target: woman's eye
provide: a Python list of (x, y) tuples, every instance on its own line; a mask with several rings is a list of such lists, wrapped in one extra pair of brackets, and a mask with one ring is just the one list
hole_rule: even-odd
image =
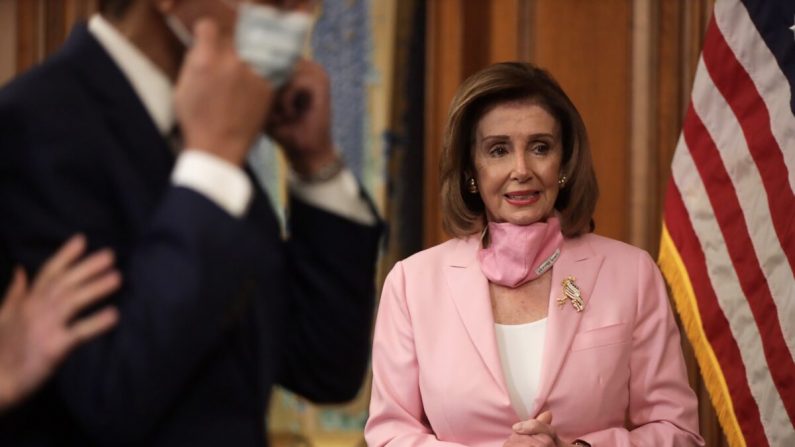
[(489, 150), (489, 154), (492, 156), (500, 156), (504, 155), (508, 152), (507, 148), (503, 145), (496, 145)]
[(542, 144), (537, 144), (532, 147), (532, 151), (537, 154), (545, 154), (550, 151), (550, 146), (544, 143)]

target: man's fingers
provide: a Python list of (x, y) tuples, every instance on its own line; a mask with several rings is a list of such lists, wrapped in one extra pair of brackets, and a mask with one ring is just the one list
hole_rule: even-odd
[(64, 303), (67, 321), (86, 308), (106, 297), (113, 292), (118, 289), (121, 283), (121, 275), (115, 271), (110, 271), (78, 287), (66, 298)]
[(316, 63), (301, 59), (296, 65), (288, 82), (282, 89), (281, 95), (279, 97), (279, 112), (288, 122), (297, 118), (313, 106), (314, 97), (318, 95), (319, 84), (328, 81), (321, 77), (326, 75), (321, 66)]
[(297, 115), (296, 98), (302, 91), (294, 86), (290, 86), (280, 95), (279, 112), (281, 119), (287, 122), (293, 121)]
[(195, 42), (194, 47), (196, 51), (217, 51), (221, 46), (222, 42), (217, 24), (213, 21), (208, 19), (199, 19), (194, 27), (194, 36)]
[(16, 267), (13, 273), (13, 277), (11, 282), (7, 288), (4, 300), (4, 304), (3, 308), (9, 309), (21, 303), (27, 291), (27, 277), (23, 267)]
[(33, 283), (32, 291), (37, 292), (48, 285), (51, 280), (59, 275), (65, 270), (76, 260), (82, 255), (86, 247), (86, 241), (83, 235), (78, 234), (70, 238), (43, 266)]
[(77, 288), (94, 277), (111, 268), (115, 259), (114, 253), (109, 249), (103, 249), (92, 254), (70, 268), (71, 269), (61, 276), (52, 280), (53, 283), (52, 292), (59, 292)]
[(69, 329), (69, 349), (110, 329), (119, 321), (119, 314), (117, 308), (109, 307), (101, 310), (91, 315), (76, 321)]

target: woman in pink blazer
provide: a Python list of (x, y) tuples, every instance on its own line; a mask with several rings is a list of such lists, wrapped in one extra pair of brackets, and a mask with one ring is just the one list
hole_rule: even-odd
[(579, 113), (559, 85), (545, 72), (527, 63), (504, 63), (491, 66), (465, 81), (451, 104), (442, 159), (442, 196), (445, 228), (456, 238), (399, 262), (388, 275), (381, 298), (374, 339), (372, 400), (365, 435), (368, 446), (681, 446), (704, 445), (698, 433), (697, 400), (688, 385), (678, 332), (660, 273), (647, 253), (621, 242), (594, 235), (592, 216), (598, 193), (585, 129)]

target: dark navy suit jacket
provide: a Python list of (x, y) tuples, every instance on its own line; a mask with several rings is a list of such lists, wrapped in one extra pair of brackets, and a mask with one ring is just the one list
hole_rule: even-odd
[(258, 191), (245, 218), (236, 220), (200, 193), (169, 183), (174, 156), (124, 76), (85, 26), (79, 26), (59, 52), (0, 91), (0, 243), (6, 263), (20, 263), (33, 272), (66, 238), (79, 231), (87, 235), (91, 248), (110, 247), (115, 250), (124, 281), (123, 289), (110, 300), (122, 313), (118, 327), (74, 351), (50, 383), (24, 405), (0, 417), (0, 445), (42, 445), (252, 446), (265, 444), (265, 413), (272, 385), (277, 383), (318, 402), (348, 400), (356, 394), (367, 367), (373, 300), (374, 265), (381, 226), (362, 226), (293, 199), (290, 204), (289, 239), (282, 239), (274, 211), (264, 195)]

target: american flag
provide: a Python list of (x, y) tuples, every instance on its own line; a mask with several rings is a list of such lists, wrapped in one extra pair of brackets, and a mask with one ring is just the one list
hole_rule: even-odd
[(659, 263), (669, 283), (687, 335), (693, 345), (703, 378), (730, 446), (795, 446), (795, 273), (795, 100), (792, 94), (795, 83), (795, 0), (717, 0), (705, 39), (683, 128), (672, 162), (672, 176), (666, 195)]

